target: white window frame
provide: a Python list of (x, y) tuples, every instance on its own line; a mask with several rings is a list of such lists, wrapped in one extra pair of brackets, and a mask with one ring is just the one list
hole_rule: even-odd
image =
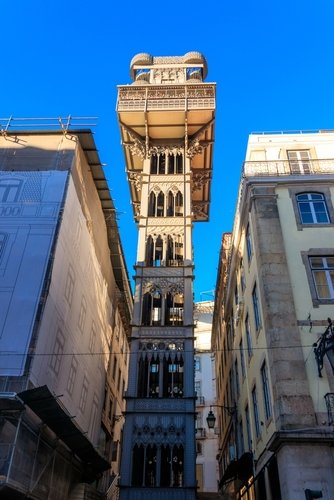
[(287, 155), (291, 172), (291, 174), (309, 174), (311, 171), (311, 161), (310, 154), (309, 150), (288, 150)]
[[(321, 193), (311, 192), (306, 193), (300, 193), (296, 195), (296, 199), (301, 223), (304, 224), (330, 224), (330, 219), (326, 203), (325, 196)], [(303, 213), (300, 206), (308, 204), (310, 210), (307, 212), (311, 215), (312, 221), (307, 221), (303, 220)], [(318, 216), (320, 213), (325, 214), (328, 219), (325, 221), (319, 221)], [(318, 203), (322, 203), (323, 208), (322, 212), (317, 211), (315, 207)], [(307, 197), (303, 200), (302, 197)]]

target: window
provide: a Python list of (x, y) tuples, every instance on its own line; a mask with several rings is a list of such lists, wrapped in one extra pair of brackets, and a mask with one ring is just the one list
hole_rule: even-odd
[(165, 153), (161, 153), (163, 154), (153, 155), (151, 156), (150, 171), (150, 173), (154, 175), (159, 174), (165, 174), (166, 157)]
[(200, 371), (201, 369), (201, 361), (199, 356), (196, 356), (195, 359), (194, 363), (195, 369), (196, 371)]
[(266, 363), (265, 361), (262, 365), (261, 370), (261, 376), (263, 392), (264, 407), (266, 419), (270, 418), (272, 414), (271, 400), (270, 395), (269, 383), (267, 369)]
[(242, 421), (241, 419), (238, 425), (238, 454), (239, 458), (245, 451), (244, 446), (244, 442), (243, 425)]
[(95, 393), (94, 395), (92, 407), (90, 414), (90, 426), (89, 433), (91, 436), (92, 440), (94, 440), (94, 433), (97, 421), (98, 407), (98, 402), (99, 402), (97, 394)]
[(177, 293), (167, 293), (165, 305), (165, 325), (181, 325), (183, 322), (183, 294)]
[(310, 156), (308, 150), (291, 150), (287, 152), (289, 162), (290, 170), (292, 174), (309, 174), (311, 165), (310, 162)]
[(238, 361), (236, 358), (235, 361), (234, 373), (235, 379), (235, 387), (236, 397), (239, 397), (240, 391), (239, 378), (239, 374)]
[(240, 283), (242, 292), (244, 292), (244, 291), (246, 287), (245, 271), (244, 270), (243, 259), (241, 259), (240, 264)]
[(59, 330), (57, 334), (57, 338), (56, 338), (53, 350), (53, 354), (50, 361), (50, 366), (53, 371), (57, 376), (59, 374), (60, 368), (64, 346), (64, 339), (62, 334), (60, 330)]
[(318, 299), (334, 299), (334, 256), (316, 256), (312, 257), (309, 257), (309, 261), (311, 269), (313, 279)]
[(251, 236), (249, 223), (246, 230), (246, 248), (248, 260), (250, 262), (252, 255), (252, 241)]
[(155, 325), (156, 326), (161, 324), (161, 318), (162, 300), (161, 293), (157, 289), (153, 289), (152, 293), (148, 292), (144, 294), (143, 298), (142, 319), (142, 324), (147, 326), (151, 326)]
[(67, 390), (70, 395), (72, 395), (76, 378), (77, 372), (78, 362), (74, 356), (72, 358), (70, 370), (68, 379), (67, 384)]
[(69, 305), (71, 305), (73, 297), (75, 279), (74, 275), (74, 271), (72, 267), (73, 266), (69, 266), (66, 282), (65, 289), (65, 298), (67, 301)]
[(9, 202), (7, 203), (12, 203), (17, 201), (22, 182), (22, 181), (14, 179), (4, 179), (0, 181), (0, 203)]
[(247, 344), (248, 358), (250, 359), (253, 353), (252, 342), (251, 333), (250, 329), (249, 318), (248, 313), (245, 320), (245, 328)]
[(7, 238), (7, 234), (1, 232), (0, 235), (0, 262), (4, 252), (5, 246)]
[(245, 417), (247, 436), (247, 440), (248, 450), (251, 451), (252, 449), (252, 438), (250, 422), (249, 410), (248, 405), (247, 405), (245, 409)]
[(319, 193), (303, 193), (296, 196), (301, 222), (303, 224), (326, 224), (330, 223), (330, 221), (326, 204), (324, 195)]
[(79, 404), (79, 409), (83, 412), (85, 411), (87, 400), (89, 383), (87, 378), (85, 376), (84, 378), (83, 385), (82, 387), (80, 399)]
[(196, 395), (199, 399), (200, 398), (202, 394), (201, 387), (201, 381), (195, 381), (195, 389)]
[(257, 289), (256, 284), (253, 289), (252, 295), (253, 307), (254, 315), (254, 319), (256, 330), (259, 330), (261, 327), (261, 317), (260, 313), (259, 302), (257, 293)]
[(116, 355), (114, 355), (113, 360), (113, 364), (112, 377), (114, 380), (115, 381), (116, 374), (117, 368), (117, 360)]
[(96, 338), (96, 326), (94, 321), (93, 320), (92, 324), (89, 343), (89, 348), (90, 352), (93, 352), (94, 350)]
[(259, 412), (257, 396), (256, 387), (254, 387), (252, 391), (252, 400), (253, 406), (254, 420), (255, 426), (256, 436), (259, 437), (261, 433), (260, 423), (259, 416)]
[(120, 391), (121, 383), (121, 377), (122, 379), (121, 374), (122, 376), (121, 371), (121, 370), (119, 367), (118, 374), (117, 390), (118, 392)]
[(243, 379), (245, 376), (245, 363), (244, 356), (243, 343), (242, 338), (239, 345), (240, 354), (240, 358), (241, 368)]
[(162, 191), (157, 192), (153, 191), (150, 194), (149, 199), (148, 212), (148, 216), (157, 217), (163, 217), (164, 215), (164, 195)]
[(238, 305), (239, 303), (239, 298), (238, 287), (236, 284), (234, 292), (234, 299), (235, 305)]
[(81, 332), (83, 332), (85, 324), (86, 314), (86, 301), (84, 297), (82, 297), (79, 316), (78, 322), (78, 326)]

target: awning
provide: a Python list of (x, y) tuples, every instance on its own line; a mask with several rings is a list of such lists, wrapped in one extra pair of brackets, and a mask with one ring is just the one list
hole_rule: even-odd
[(231, 461), (227, 467), (222, 477), (219, 482), (219, 488), (223, 487), (224, 483), (236, 478), (240, 479), (243, 483), (247, 481), (253, 474), (253, 457), (251, 452), (246, 452), (237, 460)]
[(97, 473), (110, 469), (111, 465), (94, 447), (89, 440), (78, 427), (73, 419), (62, 406), (60, 401), (50, 391), (46, 385), (37, 388), (20, 392), (18, 395), (25, 404), (29, 406), (38, 417), (81, 459), (85, 466)]

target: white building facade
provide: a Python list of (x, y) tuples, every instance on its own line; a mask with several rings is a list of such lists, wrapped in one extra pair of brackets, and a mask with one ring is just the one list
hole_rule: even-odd
[(211, 429), (208, 428), (206, 420), (210, 410), (216, 411), (217, 404), (216, 397), (215, 372), (215, 361), (211, 346), (211, 336), (214, 301), (205, 301), (195, 303), (195, 367), (196, 413), (196, 474), (198, 490), (198, 499), (218, 498), (218, 463), (216, 459), (218, 451), (218, 426)]

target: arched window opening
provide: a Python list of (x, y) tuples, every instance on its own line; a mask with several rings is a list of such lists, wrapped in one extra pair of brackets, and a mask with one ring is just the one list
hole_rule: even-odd
[(174, 174), (175, 172), (175, 156), (176, 155), (172, 154), (168, 156), (168, 174)]
[(166, 157), (165, 153), (161, 153), (163, 154), (153, 155), (151, 156), (150, 165), (150, 173), (153, 175), (164, 175), (166, 170)]
[(149, 397), (159, 397), (159, 359), (154, 359), (156, 360), (151, 360), (150, 366), (149, 377)]
[(154, 266), (160, 266), (163, 258), (163, 241), (161, 237), (159, 236), (158, 236), (155, 242), (154, 261)]
[(179, 446), (175, 445), (173, 446), (172, 461), (172, 476), (171, 487), (182, 487), (183, 485), (184, 458), (184, 450), (182, 445)]
[(157, 326), (161, 324), (161, 313), (162, 299), (160, 293), (157, 291), (153, 294), (152, 298), (153, 302), (153, 312), (152, 316), (151, 325), (153, 325)]
[(149, 363), (147, 357), (143, 358), (142, 356), (139, 360), (138, 375), (138, 382), (137, 393), (138, 397), (147, 397), (148, 387), (148, 375)]
[(153, 487), (157, 485), (156, 482), (156, 478), (157, 456), (157, 446), (155, 445), (148, 445), (146, 449), (145, 464), (145, 486), (149, 487)]
[(168, 197), (167, 212), (167, 216), (169, 216), (171, 217), (175, 215), (175, 201), (174, 194), (170, 191), (169, 190)]
[(176, 194), (175, 199), (175, 216), (183, 216), (183, 197), (181, 192), (179, 190)]
[(132, 486), (139, 486), (139, 487), (143, 486), (143, 475), (144, 457), (145, 455), (144, 450), (144, 446), (142, 445), (139, 446), (136, 444), (133, 449), (132, 456)]
[(167, 205), (167, 216), (173, 217), (176, 216), (182, 216), (183, 214), (183, 197), (181, 192), (179, 191), (170, 191), (168, 192)]
[(148, 211), (148, 216), (153, 216), (153, 218), (156, 214), (156, 196), (154, 192), (152, 191), (150, 194), (149, 198)]
[(176, 157), (176, 173), (179, 174), (183, 173), (183, 156), (182, 154), (178, 154)]
[(169, 357), (164, 359), (163, 388), (163, 397), (172, 398), (178, 398), (183, 397), (183, 383), (184, 385), (183, 377), (184, 365), (182, 356), (179, 358), (169, 356)]
[(154, 244), (152, 236), (150, 236), (147, 238), (146, 247), (146, 256), (145, 261), (147, 266), (152, 266), (153, 264), (153, 260)]
[(150, 173), (154, 175), (157, 174), (158, 159), (157, 155), (152, 155), (150, 161)]
[(175, 238), (168, 236), (167, 241), (167, 250), (166, 254), (167, 266), (178, 266), (183, 264), (183, 242), (179, 241)]
[(142, 317), (142, 324), (148, 326), (151, 324), (152, 302), (152, 297), (150, 293), (146, 293), (143, 298)]
[(163, 217), (164, 215), (164, 195), (162, 191), (158, 192), (152, 191), (149, 196), (148, 211), (148, 216), (157, 217)]
[(158, 171), (157, 173), (162, 175), (165, 174), (166, 161), (166, 157), (165, 153), (158, 155)]
[(156, 290), (155, 292), (151, 293), (145, 293), (143, 298), (142, 317), (142, 324), (148, 326), (156, 325), (156, 326), (161, 324), (161, 311), (162, 301), (160, 292)]
[(156, 216), (159, 217), (163, 217), (164, 215), (164, 194), (160, 191), (157, 197), (157, 203)]
[(165, 446), (161, 446), (161, 453), (160, 482), (160, 486), (163, 487), (170, 487), (171, 485), (172, 466), (171, 463), (172, 462), (171, 449), (169, 445)]
[(181, 325), (183, 322), (183, 294), (175, 293), (176, 294), (168, 293), (166, 299), (166, 310), (165, 325)]

